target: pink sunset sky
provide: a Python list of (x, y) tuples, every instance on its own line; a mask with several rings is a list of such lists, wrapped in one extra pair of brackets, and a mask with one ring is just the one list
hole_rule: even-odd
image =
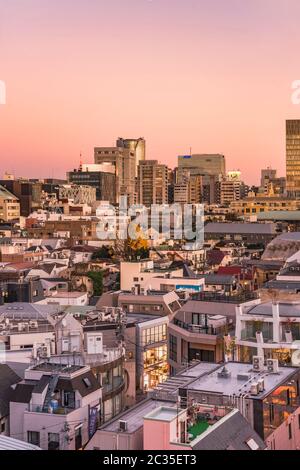
[(270, 165), (284, 175), (285, 169), (285, 119), (300, 117), (300, 107), (291, 103), (291, 83), (300, 78), (299, 48), (300, 40), (300, 0), (37, 0), (0, 0), (0, 79), (6, 82), (8, 104), (0, 106), (0, 175), (7, 170), (19, 176), (44, 177), (64, 177), (67, 170), (78, 166), (81, 151), (85, 162), (93, 160), (93, 146), (113, 146), (117, 137), (145, 137), (147, 141), (147, 158), (156, 159), (175, 167), (178, 154), (188, 153), (191, 146), (193, 153), (225, 153), (227, 160), (227, 169), (240, 169), (246, 182), (258, 184), (260, 168)]

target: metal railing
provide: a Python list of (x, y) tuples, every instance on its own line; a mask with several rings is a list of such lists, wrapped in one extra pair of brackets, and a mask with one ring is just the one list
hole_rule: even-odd
[(214, 328), (210, 326), (201, 325), (189, 324), (177, 319), (174, 319), (174, 325), (192, 333), (199, 334), (203, 334), (217, 336), (224, 334), (225, 334), (225, 325), (222, 327)]
[(221, 293), (215, 292), (203, 292), (192, 294), (191, 298), (194, 300), (205, 301), (209, 302), (230, 303), (238, 304), (253, 300), (257, 300), (259, 297), (259, 293), (256, 291), (252, 292), (246, 292), (235, 294), (228, 293), (228, 294)]
[(55, 415), (65, 415), (70, 413), (80, 408), (81, 408), (81, 403), (78, 399), (74, 404), (74, 406), (70, 407), (63, 406), (58, 400), (58, 402), (57, 406), (51, 406), (51, 403), (47, 409), (42, 406), (44, 405), (38, 405), (30, 404), (28, 407), (27, 411), (34, 413), (48, 414)]

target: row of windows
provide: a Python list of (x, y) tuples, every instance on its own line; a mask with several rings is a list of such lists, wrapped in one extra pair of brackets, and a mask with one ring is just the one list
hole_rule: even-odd
[(150, 328), (143, 330), (142, 335), (142, 342), (143, 346), (166, 340), (167, 336), (167, 326), (168, 325), (165, 324), (157, 326)]

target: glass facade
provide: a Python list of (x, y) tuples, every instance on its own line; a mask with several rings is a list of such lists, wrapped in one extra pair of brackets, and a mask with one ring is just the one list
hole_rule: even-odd
[(168, 325), (164, 324), (163, 325), (159, 325), (151, 328), (145, 329), (142, 332), (142, 346), (146, 346), (151, 344), (156, 343), (163, 341), (166, 341), (167, 337), (167, 326)]
[(275, 390), (267, 397), (263, 401), (263, 424), (264, 440), (287, 419), (299, 406), (300, 402), (299, 398), (300, 384), (300, 372), (289, 381)]
[(144, 376), (143, 380), (144, 384), (144, 391), (155, 388), (158, 384), (164, 382), (168, 377), (169, 369), (167, 359), (167, 344), (159, 347), (149, 349), (145, 351), (143, 356), (144, 364)]

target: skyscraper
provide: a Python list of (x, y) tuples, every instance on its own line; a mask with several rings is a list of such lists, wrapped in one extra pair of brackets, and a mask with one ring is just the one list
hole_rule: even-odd
[(296, 198), (300, 197), (300, 120), (286, 120), (286, 168), (287, 186), (287, 190), (288, 196)]
[(138, 172), (138, 166), (140, 162), (145, 160), (146, 156), (146, 142), (144, 138), (132, 139), (130, 139), (118, 138), (117, 143), (118, 144), (116, 144), (118, 148), (124, 148), (130, 150), (130, 152), (134, 153), (135, 157), (135, 175), (137, 178)]

